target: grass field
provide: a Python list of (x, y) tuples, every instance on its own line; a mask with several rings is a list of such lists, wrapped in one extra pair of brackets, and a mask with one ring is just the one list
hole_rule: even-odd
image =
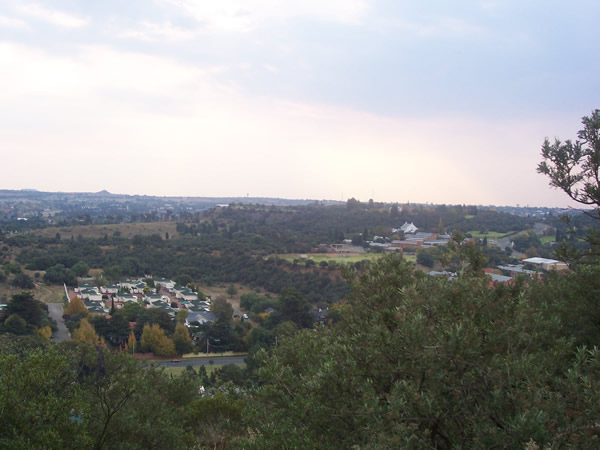
[(118, 232), (123, 238), (131, 238), (135, 235), (139, 235), (143, 236), (157, 234), (163, 238), (168, 231), (170, 237), (175, 237), (179, 234), (176, 231), (176, 223), (172, 222), (151, 222), (149, 223), (129, 223), (102, 225), (90, 225), (44, 228), (46, 229), (32, 231), (32, 234), (39, 235), (46, 237), (55, 237), (58, 232), (62, 239), (70, 239), (72, 235), (75, 239), (80, 235), (84, 238), (101, 238), (107, 235), (112, 238), (114, 232)]
[(63, 286), (47, 285), (37, 282), (35, 289), (24, 289), (12, 286), (5, 282), (0, 284), (0, 298), (4, 297), (9, 299), (12, 295), (24, 292), (31, 292), (35, 298), (46, 303), (62, 303), (63, 300), (64, 290)]
[[(184, 371), (186, 370), (186, 367), (165, 367), (163, 371), (167, 374), (178, 376)], [(221, 364), (209, 364), (205, 366), (206, 370), (208, 375), (209, 375), (216, 370), (225, 366)], [(245, 368), (245, 363), (238, 366), (241, 368)], [(196, 369), (200, 366), (196, 366), (194, 368)]]
[(513, 232), (505, 233), (493, 232), (481, 233), (483, 232), (472, 230), (474, 231), (469, 231), (466, 233), (471, 234), (471, 236), (475, 238), (482, 239), (485, 237), (487, 237), (489, 241), (489, 239), (499, 239), (511, 234)]
[[(368, 261), (378, 259), (384, 255), (383, 253), (369, 253), (348, 255), (324, 253), (311, 253), (307, 254), (289, 254), (277, 255), (280, 257), (292, 263), (296, 258), (302, 262), (311, 259), (317, 264), (323, 261), (329, 262), (334, 261), (338, 264), (348, 263), (352, 264), (358, 262), (367, 260)], [(405, 255), (405, 258), (410, 261), (415, 261), (415, 255)]]
[(543, 244), (552, 243), (550, 242), (555, 242), (555, 236), (551, 235), (552, 236), (540, 236), (540, 240), (542, 243)]

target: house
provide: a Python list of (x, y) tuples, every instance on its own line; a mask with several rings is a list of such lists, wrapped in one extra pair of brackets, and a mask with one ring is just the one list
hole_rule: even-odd
[(100, 301), (101, 302), (86, 300), (83, 302), (87, 309), (90, 314), (103, 314), (107, 312), (102, 302)]
[(197, 293), (194, 292), (188, 288), (184, 288), (176, 291), (176, 298), (187, 301), (194, 301), (198, 300), (198, 298)]
[(185, 326), (190, 327), (192, 323), (197, 322), (201, 325), (208, 322), (214, 322), (217, 317), (215, 313), (209, 312), (190, 312), (186, 319)]
[(123, 292), (119, 292), (117, 295), (116, 300), (123, 303), (130, 302), (138, 302), (138, 297), (132, 294), (127, 293)]
[(110, 284), (112, 285), (105, 286), (101, 286), (100, 289), (101, 293), (106, 294), (117, 294), (119, 291), (119, 286), (115, 284)]
[(143, 300), (151, 304), (158, 301), (163, 301), (167, 302), (169, 301), (168, 297), (160, 295), (161, 294), (146, 294), (143, 298)]
[(97, 288), (89, 288), (81, 289), (81, 286), (79, 290), (80, 290), (79, 295), (83, 300), (87, 300), (91, 301), (98, 302), (102, 301), (102, 295), (95, 289)]
[(417, 232), (418, 231), (418, 227), (417, 227), (411, 222), (412, 223), (405, 222), (400, 228), (396, 228), (392, 229), (392, 233), (397, 233), (401, 231), (405, 234), (413, 234)]
[(172, 280), (160, 277), (154, 277), (153, 280), (155, 284), (160, 284), (160, 285), (168, 290), (174, 288), (176, 283)]

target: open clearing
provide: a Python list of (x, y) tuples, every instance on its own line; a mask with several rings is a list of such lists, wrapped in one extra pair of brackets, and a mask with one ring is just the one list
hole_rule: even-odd
[[(346, 263), (351, 264), (362, 261), (369, 261), (378, 259), (385, 255), (382, 253), (375, 253), (353, 254), (350, 255), (346, 254), (318, 253), (301, 254), (297, 253), (298, 254), (282, 254), (277, 256), (290, 262), (292, 262), (296, 259), (300, 261), (300, 264), (309, 259), (318, 264), (322, 261), (330, 262), (333, 261), (338, 264), (342, 264)], [(410, 261), (415, 261), (415, 255), (404, 255), (404, 258)]]
[(23, 292), (28, 292), (32, 293), (35, 299), (48, 303), (62, 303), (63, 300), (64, 290), (63, 286), (50, 285), (46, 285), (42, 283), (35, 283), (35, 289), (24, 289), (15, 287), (5, 282), (0, 284), (0, 298), (4, 297), (9, 298), (13, 295)]
[(41, 230), (37, 230), (30, 232), (33, 234), (48, 237), (55, 237), (58, 232), (62, 239), (76, 238), (80, 235), (84, 238), (101, 238), (105, 236), (112, 237), (115, 232), (120, 233), (121, 237), (127, 238), (131, 238), (136, 235), (145, 236), (156, 234), (160, 236), (164, 239), (167, 232), (170, 238), (178, 236), (175, 222), (150, 222), (148, 223), (128, 223), (101, 225), (88, 225), (46, 228)]
[(498, 239), (509, 236), (510, 235), (514, 233), (514, 232), (503, 233), (490, 231), (490, 232), (483, 233), (480, 231), (471, 230), (473, 231), (469, 231), (465, 234), (470, 234), (473, 238), (484, 239), (482, 238), (487, 237), (489, 239)]

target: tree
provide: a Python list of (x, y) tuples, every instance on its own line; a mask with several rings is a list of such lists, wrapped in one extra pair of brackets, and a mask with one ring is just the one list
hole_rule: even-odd
[[(537, 171), (547, 176), (552, 187), (562, 190), (574, 201), (586, 207), (592, 207), (592, 212), (586, 211), (587, 214), (595, 219), (600, 219), (600, 109), (595, 109), (590, 116), (584, 116), (582, 120), (583, 128), (577, 133), (578, 139), (574, 142), (567, 140), (563, 142), (557, 138), (552, 143), (547, 137), (543, 143), (541, 153), (543, 161), (539, 163)], [(596, 230), (590, 230), (585, 237), (591, 246), (591, 255), (595, 260), (600, 254), (600, 232)], [(563, 248), (562, 256), (567, 256), (566, 247)]]
[(223, 322), (230, 323), (232, 319), (233, 315), (233, 306), (222, 296), (218, 296), (212, 303), (211, 308), (213, 312), (217, 315), (217, 321), (221, 321)]
[(24, 292), (22, 293), (13, 295), (7, 306), (7, 315), (16, 314), (23, 319), (29, 324), (37, 328), (41, 327), (46, 315), (45, 306), (42, 302), (35, 300), (31, 293)]
[(28, 334), (29, 331), (27, 325), (26, 321), (16, 314), (11, 314), (4, 322), (4, 327), (5, 331), (18, 335), (23, 335)]
[(141, 345), (142, 351), (150, 351), (159, 356), (171, 356), (176, 354), (175, 346), (172, 340), (168, 338), (158, 324), (146, 324), (143, 329), (141, 341)]
[(282, 321), (291, 321), (298, 325), (301, 328), (308, 328), (312, 327), (313, 321), (309, 311), (310, 311), (310, 305), (296, 289), (287, 288), (283, 290), (279, 298), (279, 300), (281, 307), (281, 313)]
[(64, 314), (71, 316), (80, 315), (87, 315), (88, 311), (82, 299), (76, 296), (70, 300), (70, 301), (66, 308), (65, 307)]
[(186, 309), (181, 309), (177, 311), (176, 316), (176, 322), (184, 324), (189, 314), (189, 311)]
[(26, 274), (21, 272), (21, 273), (16, 274), (15, 278), (11, 281), (11, 284), (17, 287), (19, 287), (25, 289), (33, 289), (35, 286), (32, 279)]
[(235, 295), (236, 295), (238, 291), (236, 287), (232, 284), (231, 284), (227, 287), (226, 292), (229, 296), (231, 298)]
[(135, 335), (132, 330), (129, 335), (128, 341), (127, 344), (128, 349), (130, 349), (132, 354), (135, 353), (135, 346), (137, 342)]
[[(365, 272), (350, 279), (352, 294), (339, 322), (330, 329), (302, 330), (270, 351), (259, 351), (261, 387), (247, 406), (252, 448), (339, 448), (352, 447), (391, 448), (520, 448), (535, 444), (536, 448), (569, 446), (574, 442), (583, 447), (594, 447), (598, 429), (589, 421), (600, 413), (600, 395), (593, 389), (600, 377), (600, 350), (579, 347), (570, 337), (561, 312), (566, 305), (559, 299), (543, 293), (556, 291), (566, 277), (555, 276), (550, 280), (490, 288), (486, 278), (460, 276), (452, 281), (425, 276), (401, 258), (390, 255), (371, 263)], [(534, 295), (531, 286), (543, 286), (542, 295)], [(569, 285), (559, 290), (569, 294)]]
[(190, 353), (193, 348), (192, 341), (188, 329), (184, 324), (178, 323), (176, 327), (175, 331), (173, 335), (173, 340), (177, 353), (180, 354)]
[(89, 266), (84, 262), (83, 261), (79, 261), (71, 267), (71, 269), (75, 274), (78, 277), (86, 277), (88, 274), (89, 270)]
[(99, 337), (94, 328), (89, 322), (86, 318), (85, 318), (80, 321), (79, 328), (74, 331), (73, 335), (73, 339), (78, 341), (85, 342), (93, 345), (97, 345), (101, 342)]

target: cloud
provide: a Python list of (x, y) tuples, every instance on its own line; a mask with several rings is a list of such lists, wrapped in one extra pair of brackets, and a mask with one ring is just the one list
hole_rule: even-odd
[(57, 10), (44, 7), (37, 4), (18, 4), (16, 9), (20, 13), (56, 26), (67, 28), (79, 28), (84, 27), (88, 24), (89, 20), (77, 16), (72, 14)]
[(447, 17), (440, 17), (426, 21), (412, 21), (401, 18), (385, 18), (381, 21), (384, 26), (393, 28), (393, 29), (406, 32), (411, 35), (423, 38), (465, 37), (480, 37), (484, 35), (488, 32), (485, 28), (460, 18), (445, 16)]
[(174, 61), (170, 58), (118, 50), (105, 46), (79, 46), (68, 58), (26, 45), (0, 43), (0, 85), (11, 87), (0, 91), (0, 157), (3, 161), (5, 187), (21, 188), (25, 172), (35, 188), (59, 191), (109, 191), (155, 195), (251, 195), (296, 198), (328, 198), (355, 197), (366, 201), (375, 191), (375, 200), (456, 203), (501, 203), (561, 204), (561, 195), (554, 201), (544, 179), (536, 179), (535, 168), (540, 142), (548, 132), (569, 136), (556, 123), (532, 122), (521, 118), (499, 122), (484, 118), (433, 116), (423, 119), (388, 117), (306, 101), (290, 102), (268, 96), (249, 96), (219, 80), (218, 72)]
[(296, 17), (307, 17), (320, 20), (352, 24), (358, 23), (368, 9), (368, 0), (243, 0), (224, 0), (216, 1), (194, 0), (162, 0), (162, 3), (173, 5), (179, 8), (203, 25), (216, 30), (238, 32), (248, 32), (270, 23), (281, 23)]
[(125, 30), (117, 33), (117, 37), (122, 38), (128, 38), (151, 42), (158, 41), (180, 41), (192, 39), (198, 35), (197, 31), (185, 29), (176, 26), (169, 22), (162, 24), (145, 21), (141, 23), (141, 28), (129, 30)]
[(0, 28), (7, 28), (20, 29), (24, 30), (29, 29), (29, 27), (26, 22), (22, 21), (22, 20), (11, 17), (0, 15)]

